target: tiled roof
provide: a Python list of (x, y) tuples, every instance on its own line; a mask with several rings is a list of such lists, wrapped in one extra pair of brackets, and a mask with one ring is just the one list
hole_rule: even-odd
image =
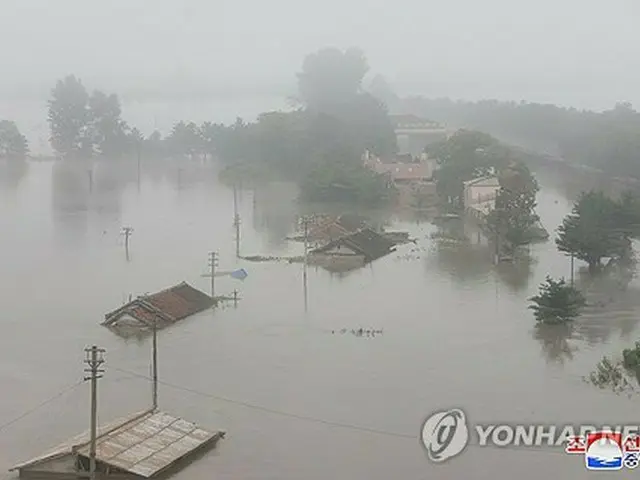
[(139, 297), (116, 310), (105, 315), (105, 321), (103, 325), (113, 325), (124, 315), (128, 315), (148, 325), (152, 325), (156, 322), (164, 323), (177, 321), (202, 311), (212, 306), (214, 301), (211, 297), (183, 282), (177, 285), (154, 294)]
[(211, 297), (185, 283), (183, 283), (161, 292), (145, 297), (146, 301), (157, 308), (161, 311), (177, 320), (179, 320), (209, 308), (213, 303)]
[(333, 241), (326, 245), (313, 251), (312, 253), (322, 253), (326, 251), (343, 245), (364, 256), (367, 262), (375, 260), (393, 251), (395, 244), (386, 238), (374, 231), (368, 228), (364, 228), (356, 232)]

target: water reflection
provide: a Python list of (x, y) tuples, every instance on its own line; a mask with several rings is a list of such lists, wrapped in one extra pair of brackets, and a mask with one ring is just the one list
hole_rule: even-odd
[(458, 219), (442, 222), (432, 237), (432, 254), (427, 259), (427, 268), (433, 266), (446, 272), (458, 282), (465, 283), (486, 282), (491, 273), (495, 271), (502, 282), (516, 292), (524, 291), (528, 288), (530, 279), (533, 274), (534, 260), (526, 250), (516, 257), (515, 261), (495, 264), (495, 247), (474, 224)]
[(29, 166), (26, 160), (4, 160), (0, 159), (0, 190), (7, 191), (13, 191), (17, 189), (28, 173)]
[(253, 204), (252, 227), (257, 231), (266, 234), (268, 248), (281, 249), (287, 247), (286, 237), (296, 230), (297, 206), (296, 208), (297, 189), (291, 184), (280, 182), (272, 185), (256, 187), (253, 191)]
[(528, 290), (531, 279), (533, 275), (533, 268), (537, 262), (526, 250), (512, 262), (500, 262), (496, 267), (496, 271), (498, 276), (502, 281), (506, 285), (514, 292), (523, 292)]
[(88, 216), (90, 193), (90, 187), (87, 173), (89, 170), (84, 162), (63, 161), (55, 164), (52, 170), (52, 204), (54, 223), (54, 232), (59, 240), (63, 243), (71, 242), (75, 244), (84, 240), (88, 229)]
[(614, 277), (595, 277), (588, 275), (585, 271), (580, 271), (576, 279), (576, 285), (585, 295), (588, 303), (582, 314), (576, 322), (576, 334), (590, 345), (608, 342), (613, 334), (618, 334), (622, 339), (631, 340), (631, 335), (636, 329), (640, 320), (640, 289), (637, 284), (632, 284), (626, 289), (622, 289), (618, 280)]
[(569, 343), (574, 334), (574, 327), (572, 324), (560, 325), (547, 325), (539, 324), (534, 327), (533, 333), (533, 337), (540, 342), (545, 359), (550, 363), (563, 364), (567, 361), (573, 359), (573, 355), (577, 348)]

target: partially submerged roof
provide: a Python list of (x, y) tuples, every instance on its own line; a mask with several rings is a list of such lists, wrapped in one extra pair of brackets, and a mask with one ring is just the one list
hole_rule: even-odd
[(331, 241), (353, 233), (362, 228), (366, 227), (366, 218), (357, 215), (347, 214), (343, 214), (336, 217), (328, 217), (309, 230), (308, 235), (308, 239), (316, 241)]
[[(89, 431), (87, 431), (73, 437), (40, 455), (29, 460), (23, 462), (12, 467), (9, 471), (16, 471), (28, 467), (32, 467), (50, 460), (71, 454), (74, 448), (90, 441)], [(123, 419), (119, 419), (108, 423), (98, 427), (97, 432), (98, 437), (99, 437), (117, 428), (126, 423), (148, 414), (152, 410), (145, 410)]]
[[(192, 423), (160, 411), (146, 411), (131, 418), (102, 428), (97, 439), (96, 460), (107, 465), (144, 478), (149, 478), (164, 471), (177, 461), (201, 449), (212, 445), (224, 436), (224, 432), (208, 432)], [(88, 457), (90, 448), (87, 431), (45, 455), (13, 467), (11, 471), (31, 467), (50, 459), (75, 452), (79, 455)]]
[(463, 182), (464, 186), (474, 186), (480, 184), (486, 184), (486, 186), (500, 186), (499, 179), (495, 176), (487, 176), (478, 178)]
[(368, 262), (372, 261), (390, 253), (394, 250), (395, 243), (369, 228), (364, 228), (356, 232), (333, 241), (324, 246), (310, 252), (316, 254), (325, 252), (336, 248), (343, 245), (357, 253), (363, 255)]
[(155, 322), (161, 326), (180, 320), (200, 312), (212, 306), (215, 302), (210, 296), (192, 287), (185, 282), (179, 284), (154, 294), (139, 297), (114, 311), (106, 314), (103, 326), (116, 326), (119, 320), (126, 316), (131, 317), (139, 322), (144, 326), (153, 326)]

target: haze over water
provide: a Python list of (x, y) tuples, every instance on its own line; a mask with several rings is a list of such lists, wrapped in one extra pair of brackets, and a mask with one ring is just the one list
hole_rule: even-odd
[[(636, 402), (584, 384), (582, 379), (603, 355), (614, 355), (637, 339), (637, 285), (605, 310), (580, 317), (568, 345), (576, 350), (568, 356), (565, 344), (538, 339), (526, 301), (547, 274), (569, 277), (569, 261), (556, 251), (553, 241), (531, 247), (536, 262), (529, 275), (494, 268), (490, 251), (479, 246), (438, 247), (429, 237), (437, 228), (429, 223), (393, 220), (391, 229), (410, 231), (420, 241), (343, 278), (310, 268), (308, 279), (308, 310), (305, 314), (301, 265), (283, 263), (251, 263), (234, 259), (233, 192), (217, 182), (216, 168), (201, 164), (145, 165), (139, 191), (134, 167), (103, 163), (96, 166), (91, 193), (86, 168), (56, 163), (30, 163), (27, 170), (4, 170), (0, 198), (0, 303), (3, 307), (0, 366), (0, 426), (83, 378), (84, 347), (96, 344), (107, 349), (105, 374), (99, 385), (99, 419), (102, 423), (149, 407), (151, 399), (149, 376), (150, 340), (123, 340), (99, 325), (105, 313), (120, 306), (127, 297), (161, 289), (184, 280), (208, 292), (207, 252), (218, 250), (221, 269), (244, 267), (250, 275), (243, 283), (221, 277), (216, 284), (217, 294), (240, 290), (240, 305), (199, 314), (159, 333), (160, 407), (210, 429), (221, 428), (229, 434), (216, 448), (175, 477), (205, 479), (458, 478), (585, 478), (584, 460), (563, 453), (470, 448), (446, 465), (431, 465), (417, 440), (423, 419), (433, 411), (454, 406), (464, 408), (471, 422), (517, 422), (611, 424), (638, 423)], [(89, 391), (86, 383), (0, 431), (0, 469), (5, 470), (89, 427)], [(293, 232), (296, 210), (284, 187), (241, 192), (242, 254), (299, 254), (301, 245), (289, 245), (281, 238)], [(551, 233), (571, 207), (563, 178), (541, 170), (538, 214)], [(120, 227), (132, 225), (131, 262), (126, 261)], [(357, 338), (348, 331), (362, 327), (384, 331), (374, 338)]]

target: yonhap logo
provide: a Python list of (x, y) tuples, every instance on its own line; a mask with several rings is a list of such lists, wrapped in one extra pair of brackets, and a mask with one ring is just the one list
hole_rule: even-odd
[(457, 455), (463, 451), (467, 444), (469, 439), (469, 434), (465, 415), (463, 411), (459, 409), (452, 409), (448, 411), (438, 412), (429, 417), (424, 423), (422, 428), (421, 441), (427, 452), (429, 459), (434, 462), (439, 463)]

